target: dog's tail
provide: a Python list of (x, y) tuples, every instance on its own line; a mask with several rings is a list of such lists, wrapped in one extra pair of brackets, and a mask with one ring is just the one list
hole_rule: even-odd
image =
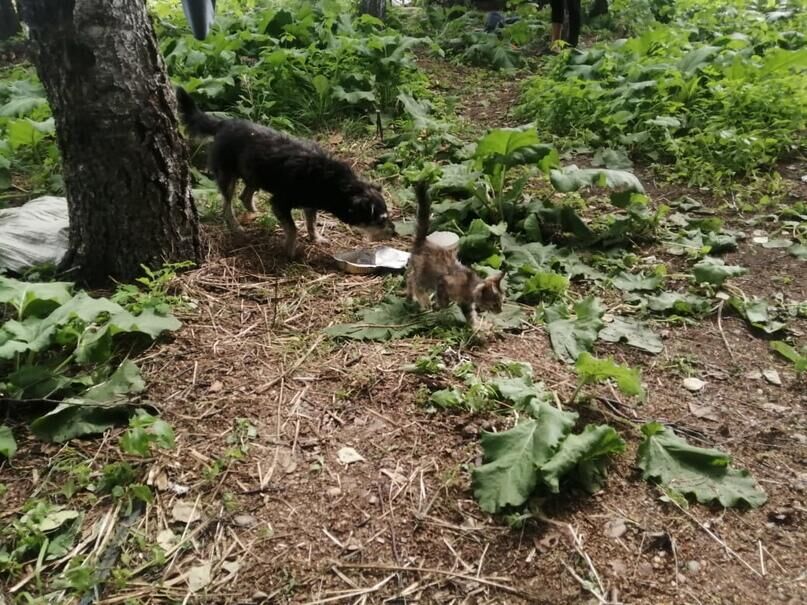
[(431, 200), (428, 192), (429, 184), (425, 181), (418, 181), (414, 186), (415, 194), (417, 203), (416, 226), (413, 248), (416, 250), (421, 248), (425, 242), (428, 235), (430, 224), (430, 220)]
[(200, 136), (204, 135), (211, 136), (215, 135), (223, 124), (225, 120), (210, 115), (200, 110), (190, 95), (182, 87), (177, 87), (176, 94), (181, 119), (193, 136)]

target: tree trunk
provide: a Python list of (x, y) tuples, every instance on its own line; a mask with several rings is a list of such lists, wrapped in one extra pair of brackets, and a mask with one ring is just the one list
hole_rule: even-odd
[(193, 203), (186, 146), (179, 133), (175, 110), (176, 102), (157, 44), (144, 0), (19, 0), (20, 14), (30, 30), (38, 74), (45, 87), (55, 120), (57, 139), (61, 153), (70, 217), (70, 249), (62, 267), (72, 269), (74, 278), (97, 285), (110, 277), (126, 280), (143, 273), (140, 264), (156, 267), (166, 262), (185, 260), (200, 261), (202, 257), (197, 214)]
[(386, 4), (387, 0), (360, 0), (359, 11), (362, 14), (369, 14), (383, 21), (386, 17)]
[(0, 0), (0, 41), (6, 40), (20, 32), (20, 23), (17, 13), (11, 0)]

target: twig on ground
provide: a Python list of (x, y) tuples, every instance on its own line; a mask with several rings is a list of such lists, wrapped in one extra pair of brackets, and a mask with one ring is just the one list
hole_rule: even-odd
[(678, 504), (674, 499), (671, 498), (667, 500), (674, 505), (692, 521), (696, 524), (707, 534), (743, 565), (758, 577), (764, 577), (761, 573), (754, 568), (722, 540), (688, 511)]
[(554, 601), (543, 597), (528, 593), (517, 588), (500, 583), (496, 581), (467, 574), (434, 568), (414, 567), (407, 567), (394, 565), (376, 564), (355, 564), (336, 562), (335, 565), (342, 568), (353, 569), (361, 569), (385, 571), (394, 571), (414, 573), (435, 574), (445, 576), (470, 582), (475, 582), (498, 589), (513, 595), (532, 600), (533, 603), (553, 603)]
[(726, 349), (731, 357), (732, 361), (736, 361), (734, 353), (728, 342), (724, 331), (722, 325), (722, 312), (724, 305), (725, 301), (721, 300), (717, 308), (717, 324), (719, 332)]

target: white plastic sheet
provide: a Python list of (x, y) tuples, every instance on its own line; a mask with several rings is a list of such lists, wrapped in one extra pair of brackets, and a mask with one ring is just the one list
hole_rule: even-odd
[(59, 264), (68, 249), (68, 210), (66, 198), (60, 197), (45, 196), (30, 201), (19, 207), (0, 210), (0, 269), (5, 269), (20, 273), (34, 266), (48, 263)]

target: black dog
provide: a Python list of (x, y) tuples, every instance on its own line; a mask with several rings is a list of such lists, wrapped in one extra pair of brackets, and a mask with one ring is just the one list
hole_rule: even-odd
[(316, 214), (318, 210), (330, 213), (346, 224), (358, 227), (376, 238), (392, 235), (393, 229), (380, 188), (359, 178), (345, 162), (335, 159), (313, 142), (296, 139), (284, 133), (244, 120), (221, 119), (200, 111), (188, 93), (183, 88), (177, 88), (177, 96), (181, 117), (191, 134), (214, 136), (209, 162), (224, 201), (224, 218), (235, 232), (244, 232), (233, 213), (232, 199), (238, 178), (246, 184), (240, 199), (247, 210), (254, 212), (253, 195), (258, 188), (272, 194), (271, 206), (286, 235), (286, 252), (293, 257), (296, 249), (296, 229), (291, 212), (294, 207), (304, 209), (309, 237), (315, 242), (324, 241), (316, 234)]

